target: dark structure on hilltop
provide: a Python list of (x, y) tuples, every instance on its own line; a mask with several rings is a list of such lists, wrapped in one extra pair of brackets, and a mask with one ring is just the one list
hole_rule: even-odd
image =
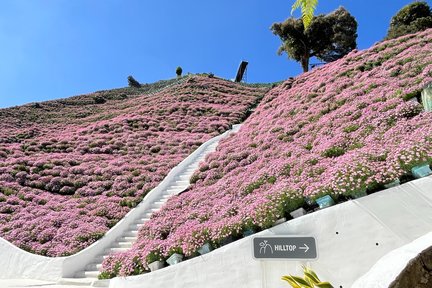
[(248, 62), (246, 61), (242, 61), (239, 66), (236, 77), (235, 78), (235, 82), (241, 82), (246, 75)]

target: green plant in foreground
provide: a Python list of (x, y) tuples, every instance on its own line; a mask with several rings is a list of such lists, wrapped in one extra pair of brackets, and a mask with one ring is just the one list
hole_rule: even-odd
[(294, 4), (293, 3), (292, 8), (291, 15), (296, 9), (300, 8), (301, 9), (302, 19), (305, 29), (307, 29), (310, 25), (312, 21), (316, 7), (318, 3), (318, 0), (296, 0)]
[(283, 276), (281, 279), (288, 282), (292, 287), (293, 288), (312, 288), (316, 287), (325, 288), (333, 288), (333, 286), (328, 282), (322, 282), (318, 277), (316, 273), (311, 269), (305, 266), (302, 266), (304, 275), (303, 279), (302, 277), (289, 275), (290, 276)]

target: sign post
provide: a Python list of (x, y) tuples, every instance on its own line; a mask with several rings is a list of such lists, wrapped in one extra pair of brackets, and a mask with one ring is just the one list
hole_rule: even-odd
[(317, 258), (317, 251), (316, 242), (313, 237), (278, 236), (260, 237), (262, 236), (252, 238), (253, 244), (253, 257), (257, 260), (286, 260), (307, 259), (312, 260)]

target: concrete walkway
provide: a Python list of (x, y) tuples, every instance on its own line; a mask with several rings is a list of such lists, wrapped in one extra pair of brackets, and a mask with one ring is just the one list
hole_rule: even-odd
[[(53, 282), (37, 280), (25, 279), (11, 279), (3, 280), (5, 279), (0, 279), (0, 287), (3, 288), (77, 288), (77, 286), (65, 285), (58, 285), (57, 283)], [(90, 288), (90, 286), (80, 286), (80, 288)]]

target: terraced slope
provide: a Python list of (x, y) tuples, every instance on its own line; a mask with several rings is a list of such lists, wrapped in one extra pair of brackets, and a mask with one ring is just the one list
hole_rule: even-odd
[(51, 256), (70, 255), (88, 246), (99, 238), (116, 223), (154, 187), (158, 184), (171, 169), (205, 141), (227, 130), (231, 125), (243, 121), (249, 110), (268, 89), (244, 86), (215, 78), (193, 76), (174, 81), (136, 89), (128, 88), (99, 92), (92, 94), (0, 110), (0, 236), (22, 248), (35, 253)]
[(173, 198), (140, 229), (138, 240), (130, 251), (106, 259), (103, 264), (103, 277), (142, 273), (147, 270), (147, 264), (157, 258), (165, 259), (174, 252), (182, 252), (187, 257), (194, 257), (198, 248), (206, 242), (210, 242), (214, 247), (220, 246), (228, 235), (236, 237), (249, 228), (262, 229), (269, 227), (281, 216), (303, 205), (305, 199), (313, 199), (324, 194), (329, 194), (336, 198), (356, 197), (366, 191), (372, 193), (398, 178), (409, 180), (411, 167), (423, 162), (432, 162), (432, 113), (424, 111), (422, 106), (417, 100), (423, 87), (432, 81), (432, 29), (424, 32), (380, 43), (365, 51), (354, 51), (342, 59), (304, 74), (271, 90), (236, 135), (221, 142), (216, 152), (209, 155), (192, 177), (195, 184), (186, 192)]

